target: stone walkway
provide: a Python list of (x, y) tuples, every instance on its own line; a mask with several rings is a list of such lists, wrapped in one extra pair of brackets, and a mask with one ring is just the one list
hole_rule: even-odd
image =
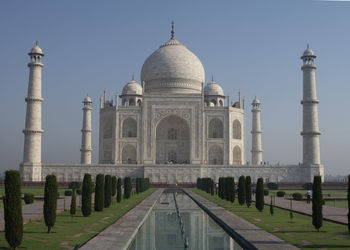
[[(24, 224), (25, 224), (33, 220), (35, 220), (39, 219), (43, 217), (43, 202), (38, 202), (26, 205), (22, 205), (22, 210), (23, 220)], [(67, 211), (70, 207), (71, 197), (69, 196), (65, 196), (57, 200), (57, 208), (56, 213), (60, 213), (60, 212), (64, 211), (64, 204)], [(3, 231), (5, 226), (4, 221), (4, 209), (0, 209), (0, 231)], [(81, 202), (81, 196), (77, 196), (77, 206), (80, 206)]]
[[(335, 207), (327, 206), (323, 206), (323, 214), (324, 220), (342, 224), (347, 226), (348, 222), (347, 215), (348, 211), (347, 209)], [(293, 200), (292, 203), (292, 210), (298, 213), (308, 215), (312, 215), (312, 203), (307, 204), (306, 202)], [(289, 210), (290, 208), (290, 200), (283, 198), (279, 197), (275, 197), (275, 202), (274, 206), (276, 207), (285, 209)], [(265, 196), (265, 204), (270, 204), (271, 201), (269, 196)], [(253, 197), (253, 200), (255, 200), (255, 197)]]
[(290, 244), (289, 244), (275, 236), (252, 224), (224, 209), (194, 193), (189, 189), (185, 189), (185, 192), (199, 205), (210, 213), (209, 215), (220, 225), (224, 227), (226, 232), (230, 230), (230, 234), (236, 235), (242, 238), (247, 241), (251, 244), (257, 249), (265, 249), (269, 250), (274, 249), (300, 249)]
[(100, 233), (95, 237), (89, 241), (79, 249), (86, 250), (92, 249), (90, 250), (102, 249), (106, 250), (111, 249), (115, 250), (120, 249), (126, 249), (133, 239), (153, 208), (157, 201), (161, 195), (164, 189), (158, 189), (134, 208), (127, 213), (119, 219), (113, 224)]

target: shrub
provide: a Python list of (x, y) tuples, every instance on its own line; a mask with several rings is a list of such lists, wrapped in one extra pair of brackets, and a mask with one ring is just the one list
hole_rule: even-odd
[(256, 189), (256, 204), (255, 202), (256, 208), (260, 211), (258, 212), (262, 212), (264, 207), (264, 191), (263, 178), (258, 178)]
[(122, 183), (122, 179), (120, 178), (118, 178), (117, 183), (117, 201), (118, 203), (121, 202), (122, 192), (122, 187), (121, 189)]
[(276, 183), (271, 182), (267, 184), (268, 189), (273, 190), (277, 190), (278, 188), (278, 184)]
[(72, 190), (65, 190), (64, 193), (65, 196), (72, 196)]
[(3, 197), (4, 207), (5, 234), (5, 237), (9, 245), (14, 249), (18, 247), (21, 244), (23, 236), (23, 225), (22, 210), (21, 191), (21, 187), (20, 176), (19, 171), (13, 170), (8, 170), (5, 174), (5, 196)]
[(348, 175), (348, 186), (347, 193), (348, 209), (348, 230), (350, 234), (350, 175)]
[(295, 192), (297, 193), (293, 193), (292, 196), (294, 200), (298, 200), (299, 201), (303, 199), (303, 197), (301, 193)]
[(279, 191), (275, 194), (277, 194), (277, 197), (284, 197), (285, 195), (285, 191)]
[(93, 184), (92, 182), (91, 175), (86, 173), (84, 176), (82, 188), (82, 204), (81, 208), (83, 216), (86, 217), (90, 215), (91, 213), (91, 200), (92, 188)]
[(104, 175), (102, 174), (98, 174), (96, 177), (95, 195), (94, 207), (95, 211), (103, 211), (104, 205)]
[(249, 176), (247, 176), (245, 181), (246, 197), (246, 203), (248, 208), (250, 207), (252, 199), (251, 182), (251, 177)]
[(107, 208), (110, 206), (111, 202), (112, 188), (112, 184), (111, 175), (106, 175), (105, 177), (104, 190), (105, 196), (104, 203), (104, 207)]
[(71, 201), (70, 212), (71, 216), (74, 216), (76, 212), (76, 197), (75, 190), (73, 187)]
[(80, 189), (80, 183), (75, 181), (71, 182), (70, 182), (68, 186), (70, 189), (77, 189), (75, 190)]
[(319, 229), (322, 227), (323, 221), (323, 215), (322, 211), (323, 201), (321, 183), (321, 176), (314, 176), (314, 181), (312, 189), (312, 223), (315, 228), (319, 233)]
[(32, 204), (34, 201), (34, 194), (30, 193), (26, 193), (25, 192), (24, 197), (25, 204)]
[(131, 181), (130, 177), (125, 177), (124, 182), (124, 197), (125, 199), (129, 199), (131, 196), (132, 187), (131, 185)]
[(269, 190), (268, 189), (264, 189), (263, 194), (264, 192), (264, 196), (268, 196), (269, 194)]
[(44, 206), (43, 211), (44, 209), (44, 215), (45, 223), (48, 228), (48, 233), (50, 233), (51, 229), (54, 225), (56, 220), (57, 197), (58, 190), (57, 189), (57, 185), (56, 176), (54, 175), (47, 175), (46, 178), (44, 196)]
[(218, 196), (222, 199), (226, 198), (225, 197), (224, 192), (224, 185), (225, 179), (224, 177), (220, 177), (219, 179)]
[(304, 183), (302, 186), (303, 189), (307, 190), (311, 190), (313, 185), (312, 183)]
[(238, 190), (238, 201), (240, 205), (243, 205), (245, 202), (246, 195), (245, 192), (245, 178), (243, 175), (239, 177)]
[(117, 180), (116, 176), (112, 176), (112, 197), (116, 195), (117, 181)]
[(78, 195), (82, 195), (82, 190), (80, 189), (76, 189), (76, 194)]

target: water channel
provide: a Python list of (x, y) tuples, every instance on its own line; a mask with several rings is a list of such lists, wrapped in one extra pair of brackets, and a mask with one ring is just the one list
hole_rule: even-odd
[(173, 250), (177, 249), (206, 250), (230, 250), (243, 249), (193, 201), (190, 197), (183, 193), (168, 192), (164, 192), (143, 224), (127, 250)]

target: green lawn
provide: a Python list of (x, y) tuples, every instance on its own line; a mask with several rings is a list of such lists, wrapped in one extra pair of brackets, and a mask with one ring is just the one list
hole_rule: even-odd
[(260, 212), (256, 209), (254, 202), (249, 209), (246, 205), (242, 206), (238, 205), (237, 197), (233, 204), (230, 202), (221, 199), (215, 195), (213, 196), (195, 188), (194, 192), (228, 210), (261, 228), (294, 245), (303, 249), (317, 248), (328, 249), (337, 249), (341, 248), (346, 249), (350, 249), (350, 236), (348, 232), (347, 226), (324, 221), (320, 232), (317, 232), (312, 225), (312, 217), (293, 213), (294, 217), (292, 221), (290, 219), (289, 211), (276, 208), (274, 208), (274, 214), (272, 217), (269, 213), (269, 206), (265, 206), (264, 211)]
[(347, 200), (343, 200), (339, 201), (338, 200), (334, 201), (330, 200), (326, 200), (328, 201), (325, 201), (325, 205), (333, 207), (336, 207), (348, 209), (348, 204)]
[[(77, 209), (77, 215), (72, 218), (69, 213), (69, 211), (61, 213), (57, 216), (56, 223), (52, 230), (52, 233), (46, 234), (47, 230), (43, 219), (31, 222), (24, 225), (24, 229), (23, 240), (20, 248), (33, 249), (62, 249), (74, 247), (78, 243), (82, 244), (86, 242), (108, 226), (115, 222), (119, 218), (130, 210), (152, 193), (156, 189), (150, 189), (140, 194), (134, 195), (129, 199), (120, 201), (122, 202), (117, 204), (114, 197), (111, 208), (106, 208), (101, 212), (93, 212), (91, 216), (87, 217), (83, 217), (80, 209)], [(0, 249), (8, 249), (8, 245), (5, 239), (4, 232), (0, 232), (2, 240), (0, 242)]]
[[(347, 190), (343, 189), (345, 190), (322, 190), (322, 195), (323, 193), (324, 198), (333, 197), (339, 197), (346, 198), (347, 196)], [(300, 189), (298, 190), (287, 190), (282, 189), (278, 190), (269, 190), (269, 194), (275, 194), (279, 191), (284, 191), (286, 192), (286, 196), (290, 195), (296, 192), (298, 192), (305, 196), (307, 190)]]

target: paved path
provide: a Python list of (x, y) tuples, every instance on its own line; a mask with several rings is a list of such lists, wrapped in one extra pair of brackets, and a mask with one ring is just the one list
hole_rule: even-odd
[[(39, 219), (43, 217), (43, 202), (41, 201), (42, 202), (38, 202), (22, 206), (22, 212), (23, 220), (24, 224), (25, 224), (33, 220)], [(69, 196), (65, 196), (57, 200), (57, 208), (56, 212), (59, 213), (63, 211), (64, 209), (64, 204), (66, 209), (70, 208), (71, 197)], [(3, 231), (5, 226), (4, 221), (4, 209), (0, 209), (0, 231)], [(81, 196), (77, 196), (77, 206), (80, 206), (81, 202)]]
[(276, 249), (300, 249), (286, 242), (271, 234), (239, 217), (219, 206), (194, 193), (189, 189), (185, 189), (185, 191), (194, 201), (198, 203), (211, 213), (210, 215), (218, 224), (222, 225), (227, 229), (228, 228), (230, 232), (233, 231), (232, 234), (238, 235), (239, 237), (243, 238), (250, 243), (257, 249), (269, 249), (267, 250)]
[[(342, 224), (347, 225), (348, 223), (347, 215), (348, 211), (347, 209), (335, 207), (327, 206), (323, 206), (323, 214), (324, 220), (325, 220)], [(298, 213), (304, 214), (307, 215), (312, 215), (312, 203), (309, 203), (309, 204), (304, 201), (299, 201), (293, 200), (292, 203), (292, 210)], [(290, 200), (283, 198), (279, 197), (275, 197), (275, 202), (274, 206), (285, 209), (289, 210), (290, 208)], [(270, 204), (271, 201), (269, 196), (265, 196), (265, 204)], [(255, 197), (253, 197), (253, 200), (255, 200)]]
[(86, 250), (92, 249), (90, 250), (102, 249), (106, 250), (111, 249), (115, 250), (122, 249), (126, 249), (133, 239), (153, 208), (157, 201), (161, 195), (164, 189), (158, 189), (134, 208), (120, 218), (113, 224), (100, 233), (95, 237), (89, 241), (79, 249)]

